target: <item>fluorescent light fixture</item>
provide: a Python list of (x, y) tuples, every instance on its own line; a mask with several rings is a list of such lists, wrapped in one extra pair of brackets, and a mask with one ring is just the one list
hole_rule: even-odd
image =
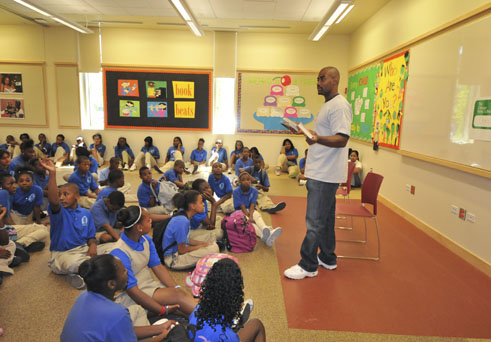
[(318, 41), (329, 28), (338, 18), (345, 10), (350, 4), (353, 0), (336, 0), (331, 6), (324, 17), (319, 23), (312, 33), (309, 37), (309, 40)]
[(204, 33), (200, 25), (189, 8), (185, 0), (169, 0), (172, 5), (190, 28), (195, 35), (199, 37), (204, 36)]
[(349, 12), (353, 9), (354, 5), (350, 5), (347, 9), (342, 15), (336, 22), (335, 24), (336, 24), (340, 23)]
[(64, 25), (70, 28), (82, 33), (87, 34), (93, 33), (93, 31), (83, 26), (64, 18), (59, 15), (54, 14), (42, 8), (27, 1), (21, 0), (14, 0), (15, 2), (28, 8), (47, 17)]

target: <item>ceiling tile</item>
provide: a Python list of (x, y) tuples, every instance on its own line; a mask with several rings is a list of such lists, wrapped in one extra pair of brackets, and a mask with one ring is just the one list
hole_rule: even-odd
[(312, 0), (302, 20), (305, 21), (320, 21), (324, 16), (327, 12), (330, 7), (334, 2), (336, 0)]
[(275, 2), (270, 2), (248, 1), (243, 1), (243, 14), (242, 18), (249, 19), (273, 19), (274, 15), (274, 12), (276, 4)]
[(210, 0), (187, 0), (187, 3), (189, 7), (193, 13), (197, 18), (211, 19), (215, 19), (216, 17), (212, 7), (209, 1)]
[(242, 0), (209, 0), (212, 8), (217, 18), (230, 19), (244, 18), (242, 4)]

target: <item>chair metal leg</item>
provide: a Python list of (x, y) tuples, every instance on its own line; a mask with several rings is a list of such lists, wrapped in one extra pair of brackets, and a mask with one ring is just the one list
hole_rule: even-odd
[[(367, 231), (366, 222), (366, 218), (364, 218), (365, 228), (365, 240), (358, 240), (340, 239), (335, 241), (344, 242), (359, 243), (363, 243), (363, 244), (367, 242)], [(352, 228), (341, 227), (337, 227), (335, 228), (341, 229), (352, 230)], [(353, 228), (353, 216), (350, 216), (351, 220), (351, 224)]]
[[(352, 259), (366, 260), (379, 261), (380, 259), (380, 248), (381, 250), (380, 243), (380, 233), (378, 225), (378, 221), (376, 217), (374, 217), (376, 226), (377, 236), (377, 255), (376, 257), (372, 257), (352, 256), (346, 256), (340, 255), (336, 256), (339, 258)], [(365, 229), (366, 227), (366, 220), (365, 222)], [(341, 240), (336, 240), (339, 241), (343, 241)]]
[[(347, 227), (343, 226), (335, 227), (336, 229), (345, 230), (351, 230), (349, 231), (353, 230), (353, 218), (354, 217), (350, 216), (351, 222), (351, 227)], [(336, 219), (345, 219), (348, 217), (344, 216), (336, 216)]]

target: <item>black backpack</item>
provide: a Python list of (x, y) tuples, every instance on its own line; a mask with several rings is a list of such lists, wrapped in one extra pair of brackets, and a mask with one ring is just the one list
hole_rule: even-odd
[(164, 263), (164, 253), (169, 249), (176, 245), (175, 241), (164, 249), (162, 247), (163, 238), (167, 227), (169, 223), (174, 217), (186, 215), (185, 210), (180, 210), (172, 213), (171, 217), (155, 224), (153, 228), (153, 235), (152, 239), (156, 249), (158, 255), (162, 263)]

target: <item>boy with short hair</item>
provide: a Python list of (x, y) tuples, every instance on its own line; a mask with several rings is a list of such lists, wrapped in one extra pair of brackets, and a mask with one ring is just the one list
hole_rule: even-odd
[(197, 170), (200, 165), (204, 165), (206, 163), (207, 155), (207, 151), (203, 149), (203, 147), (205, 140), (201, 137), (198, 141), (197, 149), (193, 150), (190, 157), (191, 163), (193, 165), (193, 169), (192, 174), (196, 174)]
[(122, 227), (121, 223), (116, 221), (117, 212), (125, 205), (125, 198), (123, 193), (117, 190), (112, 192), (106, 197), (97, 200), (90, 210), (92, 216), (96, 227), (96, 240), (102, 243), (114, 242), (119, 240)]
[(232, 191), (233, 191), (231, 183), (228, 177), (223, 174), (222, 163), (218, 162), (215, 162), (212, 167), (212, 174), (210, 174), (208, 178), (208, 182), (213, 193), (215, 195), (219, 198), (216, 204), (217, 208), (220, 208), (223, 213), (228, 214), (232, 213), (234, 211), (234, 207), (232, 197)]
[[(77, 273), (80, 264), (91, 257), (103, 252), (103, 248), (97, 248), (95, 237), (95, 227), (94, 222), (90, 213), (87, 209), (81, 208), (78, 202), (80, 197), (77, 184), (69, 183), (62, 185), (58, 191), (56, 180), (56, 168), (52, 160), (46, 159), (41, 159), (41, 165), (49, 172), (48, 195), (49, 204), (48, 211), (50, 218), (50, 235), (51, 243), (50, 245), (51, 257), (48, 265), (55, 274), (67, 275), (69, 284), (75, 288), (80, 289), (84, 287), (84, 281)], [(88, 159), (86, 159), (87, 163), (87, 171), (88, 169)], [(80, 164), (79, 169), (84, 166)]]
[(173, 167), (165, 172), (163, 177), (159, 181), (163, 179), (165, 179), (168, 181), (172, 182), (177, 185), (179, 189), (183, 189), (185, 184), (184, 184), (183, 180), (182, 175), (184, 171), (185, 163), (181, 160), (176, 160)]
[(124, 175), (123, 171), (122, 171), (118, 169), (114, 169), (109, 172), (109, 178), (108, 176), (109, 186), (102, 188), (97, 197), (97, 201), (108, 196), (113, 192), (124, 186), (125, 182)]
[(253, 165), (253, 161), (249, 158), (249, 148), (244, 146), (242, 154), (242, 158), (238, 159), (236, 162), (235, 168), (235, 172), (236, 176), (243, 172), (247, 172), (247, 169), (251, 167)]
[[(91, 166), (90, 161), (87, 156), (80, 156), (77, 160), (77, 170), (71, 174), (68, 180), (69, 183), (73, 183), (77, 185), (79, 190), (79, 198), (77, 198), (77, 201), (83, 208), (90, 209), (94, 203), (100, 190), (93, 176), (89, 171)], [(90, 189), (93, 192), (89, 192)]]
[(148, 167), (144, 166), (140, 168), (139, 172), (142, 182), (139, 187), (137, 193), (138, 201), (140, 206), (147, 209), (148, 212), (154, 214), (168, 214), (167, 210), (161, 205), (158, 199), (158, 195), (160, 190), (159, 183), (158, 181), (152, 178), (152, 173)]
[(70, 149), (68, 145), (64, 142), (65, 138), (63, 134), (58, 134), (55, 143), (52, 144), (51, 149), (50, 156), (54, 161), (58, 167), (65, 165), (69, 163)]
[(250, 168), (249, 172), (251, 175), (251, 181), (254, 186), (258, 191), (258, 195), (257, 202), (259, 208), (263, 211), (273, 214), (284, 209), (286, 206), (286, 202), (280, 202), (276, 204), (265, 193), (269, 191), (270, 184), (268, 175), (266, 171), (261, 168), (261, 159), (259, 155), (254, 156), (254, 163), (252, 168)]
[(23, 167), (27, 165), (28, 165), (29, 161), (35, 158), (34, 144), (33, 140), (30, 139), (26, 141), (23, 141), (20, 145), (21, 154), (11, 160), (11, 168), (15, 169), (19, 167)]
[(258, 194), (258, 190), (252, 187), (251, 186), (250, 175), (246, 172), (244, 172), (239, 175), (239, 185), (233, 192), (234, 210), (241, 210), (248, 218), (250, 222), (252, 222), (257, 236), (269, 247), (271, 247), (276, 239), (282, 234), (282, 228), (280, 227), (273, 229), (266, 225), (261, 215), (255, 208)]
[(112, 157), (109, 161), (109, 167), (101, 169), (98, 174), (98, 181), (100, 186), (105, 186), (109, 185), (110, 182), (109, 182), (108, 178), (110, 171), (119, 169), (120, 161), (121, 160), (117, 157)]

